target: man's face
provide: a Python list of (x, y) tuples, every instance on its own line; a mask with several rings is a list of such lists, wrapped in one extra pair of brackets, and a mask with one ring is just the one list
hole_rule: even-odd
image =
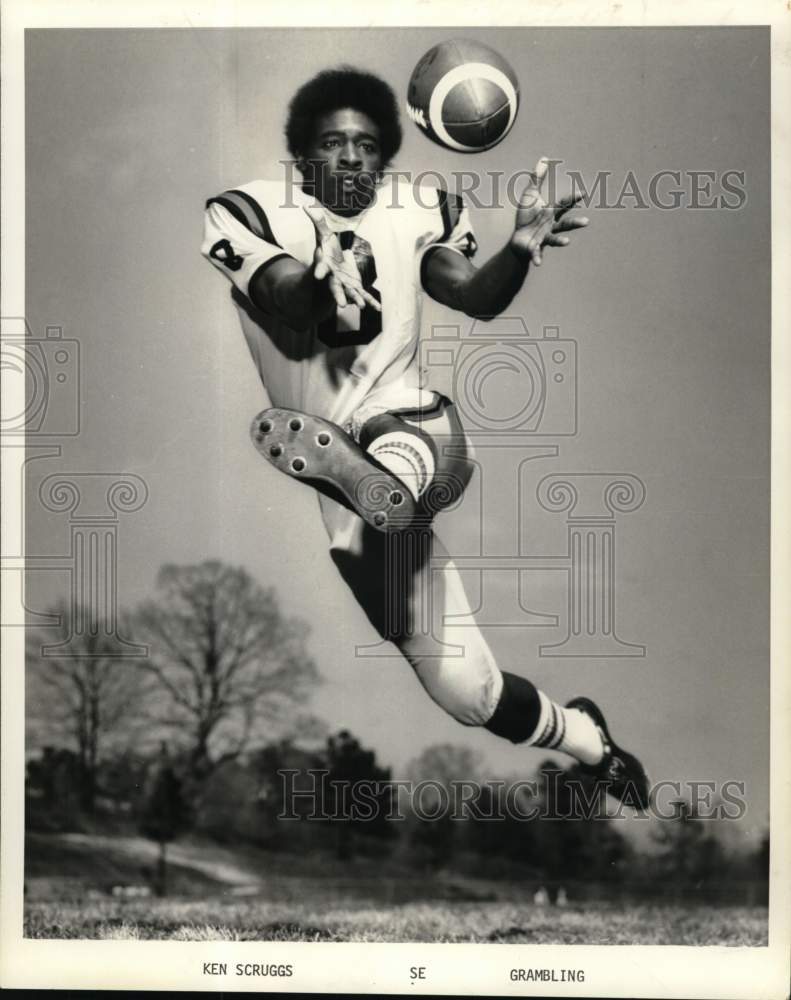
[(368, 206), (373, 198), (377, 175), (382, 165), (380, 130), (373, 120), (362, 112), (352, 109), (340, 109), (317, 118), (312, 142), (305, 155), (304, 179), (306, 188), (325, 206), (339, 215), (355, 215)]

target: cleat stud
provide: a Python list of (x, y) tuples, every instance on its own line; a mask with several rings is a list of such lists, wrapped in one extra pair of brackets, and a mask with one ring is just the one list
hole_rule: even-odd
[(373, 520), (377, 526), (381, 526), (385, 524), (387, 519), (385, 514), (381, 512), (377, 512), (374, 516)]
[(301, 419), (295, 417), (290, 420), (289, 426), (291, 430), (296, 432), (302, 429), (303, 423)]
[(276, 458), (283, 454), (283, 447), (279, 444), (275, 444), (270, 447), (270, 455)]
[(306, 463), (304, 459), (300, 457), (297, 457), (292, 460), (291, 465), (292, 470), (296, 472), (300, 472), (304, 470), (306, 466)]
[(330, 444), (332, 439), (330, 434), (326, 432), (321, 432), (317, 437), (317, 442), (320, 446), (325, 447)]
[(403, 502), (404, 498), (402, 493), (396, 490), (390, 493), (389, 500), (393, 506), (400, 506)]
[(266, 434), (270, 432), (273, 426), (271, 421), (268, 419), (263, 419), (259, 425), (259, 429), (262, 434)]

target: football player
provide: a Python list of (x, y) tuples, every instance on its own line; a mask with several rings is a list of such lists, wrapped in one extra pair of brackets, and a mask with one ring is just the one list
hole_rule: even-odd
[(541, 160), (517, 207), (513, 227), (502, 248), (478, 268), (471, 262), (477, 248), (467, 208), (455, 194), (388, 178), (386, 171), (401, 142), (398, 108), (390, 86), (373, 75), (346, 68), (324, 71), (299, 89), (287, 110), (286, 142), (299, 170), (299, 182), (254, 180), (211, 198), (206, 205), (203, 254), (230, 282), (242, 328), (271, 405), (253, 420), (253, 439), (261, 454), (283, 472), (316, 488), (334, 563), (379, 634), (396, 644), (433, 700), (464, 725), (481, 726), (511, 742), (564, 751), (604, 782), (612, 795), (639, 809), (649, 805), (649, 782), (639, 760), (615, 744), (600, 708), (584, 697), (559, 706), (519, 673), (500, 668), (479, 629), (466, 628), (463, 655), (447, 655), (446, 620), (472, 614), (457, 568), (431, 528), (431, 517), (460, 498), (472, 474), (471, 450), (451, 400), (421, 384), (417, 360), (423, 294), (470, 317), (488, 319), (505, 310), (548, 248), (561, 248), (588, 220), (570, 213), (580, 196), (548, 203), (541, 193), (548, 162)]

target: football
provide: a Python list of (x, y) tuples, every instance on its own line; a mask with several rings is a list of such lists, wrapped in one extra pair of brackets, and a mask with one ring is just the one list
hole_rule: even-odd
[(440, 42), (423, 55), (412, 73), (407, 90), (407, 113), (411, 120), (431, 139), (440, 145), (464, 153), (480, 152), (492, 148), (506, 136), (514, 124), (519, 104), (519, 85), (514, 71), (503, 57), (486, 45), (465, 38)]

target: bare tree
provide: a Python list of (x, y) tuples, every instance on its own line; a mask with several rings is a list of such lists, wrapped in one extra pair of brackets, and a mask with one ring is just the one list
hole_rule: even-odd
[(210, 560), (198, 565), (164, 565), (158, 574), (156, 598), (141, 605), (135, 617), (135, 640), (148, 643), (150, 650), (148, 668), (160, 687), (162, 698), (158, 719), (174, 729), (177, 739), (187, 746), (189, 770), (194, 778), (203, 777), (221, 762), (239, 755), (252, 744), (269, 739), (279, 722), (287, 723), (297, 704), (304, 700), (320, 676), (304, 645), (308, 627), (302, 620), (283, 616), (273, 589), (260, 587), (245, 570)]
[[(59, 746), (75, 750), (79, 763), (81, 784), (80, 802), (83, 809), (91, 813), (95, 805), (98, 766), (102, 756), (114, 750), (137, 747), (145, 737), (146, 702), (151, 687), (149, 677), (141, 667), (143, 660), (113, 655), (114, 649), (101, 622), (96, 631), (70, 636), (72, 621), (70, 607), (64, 602), (49, 611), (59, 617), (60, 626), (34, 630), (27, 635), (26, 687), (27, 747)], [(58, 652), (58, 644), (63, 644), (63, 653)]]
[(429, 870), (439, 870), (449, 863), (457, 851), (464, 832), (462, 825), (453, 817), (459, 813), (459, 789), (463, 783), (480, 783), (483, 764), (479, 754), (467, 747), (444, 743), (430, 745), (406, 766), (408, 777), (413, 783), (413, 808), (417, 806), (415, 818), (412, 828), (412, 842)]
[(444, 744), (433, 744), (425, 748), (420, 755), (408, 764), (407, 772), (412, 782), (431, 781), (440, 784), (449, 789), (454, 782), (480, 782), (483, 765), (480, 755), (468, 747), (446, 743)]
[(181, 779), (170, 760), (167, 745), (162, 742), (158, 760), (150, 772), (140, 818), (140, 830), (158, 843), (158, 854), (154, 885), (157, 896), (167, 896), (168, 875), (167, 862), (167, 844), (176, 838), (180, 832), (188, 826), (189, 818), (188, 807), (183, 796)]

